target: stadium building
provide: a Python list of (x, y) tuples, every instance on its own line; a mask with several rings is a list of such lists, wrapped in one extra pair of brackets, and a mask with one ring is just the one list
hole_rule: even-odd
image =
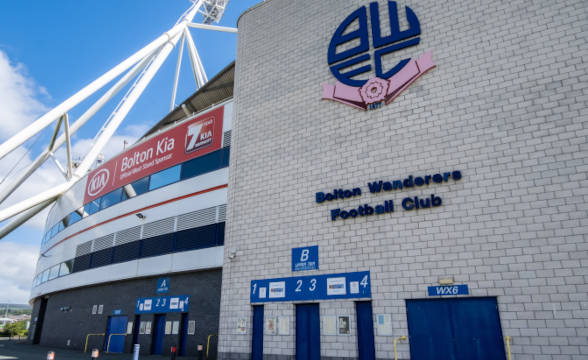
[(315, 1), (267, 0), (241, 15), (236, 61), (165, 118), (134, 146), (91, 172), (58, 200), (50, 212), (31, 298), (34, 305), (31, 340), (41, 344), (83, 348), (89, 333), (89, 345), (127, 352), (137, 342), (144, 353), (166, 354), (176, 344), (181, 354), (194, 355), (199, 344), (218, 352), (218, 358), (239, 360), (376, 359), (581, 360), (588, 355), (588, 178), (588, 112), (587, 21), (588, 3), (582, 0), (479, 2), (321, 0)]

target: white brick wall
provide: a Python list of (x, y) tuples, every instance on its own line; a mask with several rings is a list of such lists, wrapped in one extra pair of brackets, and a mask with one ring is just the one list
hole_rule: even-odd
[[(513, 359), (561, 360), (588, 359), (588, 179), (588, 2), (582, 0), (548, 1), (399, 1), (399, 10), (409, 5), (419, 18), (422, 31), (420, 44), (389, 56), (390, 63), (432, 50), (437, 68), (422, 77), (390, 105), (366, 113), (338, 103), (320, 100), (322, 82), (336, 83), (327, 66), (327, 46), (338, 24), (352, 11), (368, 2), (356, 0), (269, 0), (240, 19), (236, 72), (235, 103), (229, 188), (226, 251), (237, 248), (237, 258), (224, 261), (219, 350), (225, 356), (251, 353), (251, 306), (249, 302), (249, 283), (254, 279), (291, 276), (290, 253), (292, 246), (320, 245), (320, 274), (371, 270), (373, 313), (392, 313), (394, 336), (408, 335), (404, 299), (425, 298), (427, 286), (437, 284), (440, 277), (453, 277), (457, 283), (469, 284), (471, 296), (497, 296), (503, 335), (513, 336)], [(367, 191), (367, 181), (461, 169), (463, 177), (460, 181), (374, 196)], [(291, 337), (265, 335), (264, 354), (294, 355), (294, 306), (288, 303), (266, 305), (266, 314), (290, 316)], [(394, 198), (397, 209), (393, 214), (331, 222), (328, 210), (382, 202)], [(321, 336), (321, 355), (332, 357), (357, 357), (355, 328), (349, 336)], [(407, 212), (398, 208), (404, 196), (428, 195), (434, 193), (444, 199), (440, 208)], [(362, 197), (316, 205), (314, 192), (361, 186)], [(347, 312), (354, 317), (353, 301), (322, 301), (321, 315)], [(377, 358), (393, 359), (392, 337), (375, 336)], [(248, 318), (248, 335), (237, 335), (237, 319)], [(408, 345), (401, 343), (399, 356), (409, 359)]]

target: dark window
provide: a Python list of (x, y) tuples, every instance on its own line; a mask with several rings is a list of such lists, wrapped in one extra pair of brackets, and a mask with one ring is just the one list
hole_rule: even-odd
[(73, 260), (69, 260), (65, 262), (60, 264), (59, 276), (62, 276), (67, 275), (71, 273), (73, 269)]
[(217, 224), (212, 224), (206, 226), (184, 230), (176, 233), (176, 251), (185, 251), (212, 247), (216, 246), (217, 240), (216, 241), (217, 228)]
[(91, 215), (99, 211), (100, 207), (100, 202), (101, 198), (98, 198), (86, 204), (85, 203), (84, 210), (88, 215)]
[(181, 165), (177, 165), (167, 169), (151, 175), (150, 180), (149, 191), (177, 182), (180, 178)]
[(77, 272), (89, 269), (90, 265), (91, 258), (91, 254), (87, 254), (75, 258), (74, 261), (73, 272)]
[(140, 257), (140, 241), (135, 241), (120, 245), (114, 247), (113, 263), (117, 263), (134, 260)]
[(112, 260), (112, 248), (108, 248), (93, 253), (92, 256), (91, 267), (94, 268), (103, 266), (111, 264)]
[(147, 257), (161, 255), (173, 252), (173, 246), (174, 234), (170, 233), (142, 240), (141, 253), (141, 257)]
[(224, 245), (225, 229), (225, 222), (222, 222), (217, 224), (217, 241), (216, 245), (219, 246), (220, 246)]
[(185, 179), (197, 176), (226, 167), (228, 166), (229, 156), (229, 148), (224, 148), (203, 156), (195, 158), (184, 163), (182, 165), (181, 179)]
[(103, 196), (100, 205), (100, 209), (104, 209), (116, 204), (120, 202), (122, 198), (122, 188), (119, 188)]
[(77, 222), (82, 219), (82, 216), (76, 211), (75, 211), (70, 214), (69, 215), (69, 225), (71, 225)]
[(149, 176), (142, 178), (132, 183), (131, 184), (137, 196), (149, 191)]

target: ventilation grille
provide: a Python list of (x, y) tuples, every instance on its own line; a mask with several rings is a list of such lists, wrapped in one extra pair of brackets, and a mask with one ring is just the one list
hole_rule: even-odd
[(227, 130), (229, 131), (224, 132), (223, 137), (223, 147), (229, 147), (231, 143), (231, 134), (232, 130)]
[(227, 206), (226, 204), (224, 205), (218, 206), (218, 217), (217, 222), (225, 222), (226, 220), (226, 214)]
[(198, 210), (190, 213), (184, 214), (178, 216), (178, 220), (177, 231), (180, 231), (192, 228), (197, 227), (208, 225), (216, 222), (216, 207), (209, 208)]
[(135, 241), (140, 239), (141, 226), (137, 226), (132, 228), (126, 229), (121, 231), (116, 234), (116, 245), (120, 245)]
[(157, 221), (145, 224), (143, 230), (143, 238), (148, 238), (161, 235), (163, 234), (170, 233), (174, 231), (174, 224), (175, 220), (173, 216), (168, 218), (162, 219)]
[(114, 238), (114, 234), (110, 234), (96, 239), (94, 241), (93, 252), (97, 251), (112, 247), (113, 246)]
[(76, 257), (77, 257), (88, 254), (91, 252), (92, 245), (92, 241), (87, 241), (89, 242), (86, 242), (77, 246), (76, 251)]

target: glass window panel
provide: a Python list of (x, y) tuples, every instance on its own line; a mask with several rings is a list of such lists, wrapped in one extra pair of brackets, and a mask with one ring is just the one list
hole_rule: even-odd
[(100, 202), (101, 198), (99, 198), (87, 203), (84, 207), (84, 211), (89, 215), (91, 215), (99, 211), (100, 207)]
[(132, 183), (131, 184), (137, 196), (149, 191), (149, 176), (142, 178)]
[(71, 225), (77, 222), (82, 219), (82, 216), (76, 211), (75, 211), (70, 214), (69, 215), (69, 225)]
[(49, 270), (45, 270), (42, 274), (41, 282), (43, 283), (47, 281), (49, 274)]
[(59, 274), (59, 271), (60, 265), (56, 265), (50, 269), (49, 274), (48, 280), (51, 280), (57, 278)]
[(102, 197), (102, 201), (100, 207), (100, 209), (104, 209), (116, 204), (120, 202), (122, 197), (122, 188), (119, 188), (107, 194)]
[[(224, 153), (224, 149), (222, 149), (203, 156), (195, 158), (186, 162), (182, 164), (182, 169), (181, 178), (185, 179), (193, 177), (217, 170), (225, 166), (223, 161)], [(228, 154), (228, 147), (227, 152)]]
[(69, 260), (65, 262), (60, 264), (59, 275), (60, 276), (62, 276), (70, 274), (72, 270), (73, 266), (73, 260)]
[(48, 238), (48, 240), (54, 237), (57, 233), (57, 224), (53, 226), (52, 227), (50, 230), (50, 234)]
[(65, 227), (63, 221), (59, 221), (57, 225), (57, 232), (55, 233), (58, 233), (64, 229)]
[(176, 182), (180, 179), (180, 172), (181, 168), (179, 164), (175, 166), (167, 169), (151, 175), (150, 181), (149, 190), (153, 190)]

